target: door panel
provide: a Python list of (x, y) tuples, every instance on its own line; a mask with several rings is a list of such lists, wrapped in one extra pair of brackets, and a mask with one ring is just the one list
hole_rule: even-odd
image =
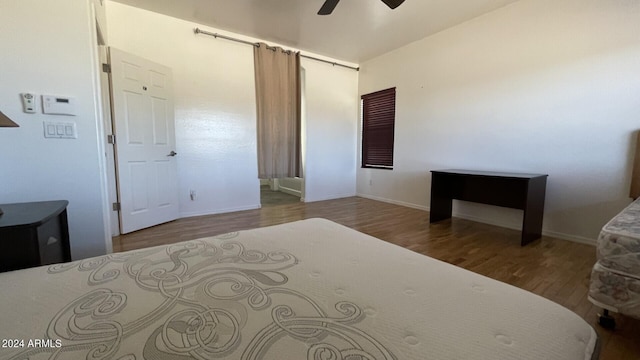
[(130, 92), (131, 91), (123, 91), (124, 102), (123, 106), (125, 107), (126, 111), (125, 115), (126, 117), (125, 121), (126, 125), (127, 143), (130, 145), (144, 145), (144, 131), (145, 121), (141, 121), (144, 117), (144, 100), (142, 94)]
[(167, 113), (167, 100), (153, 97), (151, 99), (151, 115), (153, 120), (154, 130), (154, 145), (168, 145), (168, 137), (169, 125), (167, 122), (168, 118)]
[(168, 155), (175, 150), (175, 132), (172, 90), (172, 76), (169, 68), (121, 51), (111, 47), (111, 74), (114, 114), (114, 123), (116, 138), (116, 150), (117, 174), (121, 207), (120, 216), (120, 227), (123, 234), (176, 219), (178, 215), (178, 193), (176, 157)]
[[(155, 161), (156, 173), (156, 179), (159, 188), (167, 188), (171, 186), (171, 183), (169, 183), (169, 179), (171, 179), (172, 161), (168, 160), (162, 161)], [(164, 192), (158, 192), (158, 207), (164, 207), (171, 206), (172, 202), (172, 198), (171, 194)]]
[[(131, 209), (133, 214), (148, 211), (149, 203), (149, 198), (147, 174), (147, 164), (144, 162), (129, 161), (128, 164), (129, 170), (130, 192), (131, 196), (130, 200), (131, 204)], [(130, 199), (123, 198), (122, 201), (126, 202)]]

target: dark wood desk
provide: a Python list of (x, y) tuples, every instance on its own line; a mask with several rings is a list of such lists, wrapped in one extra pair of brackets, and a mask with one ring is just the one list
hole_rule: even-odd
[(31, 267), (71, 261), (67, 213), (68, 200), (52, 201), (6, 204), (0, 204), (4, 214), (0, 216), (0, 272), (21, 269)]
[(452, 214), (452, 200), (455, 199), (524, 210), (521, 242), (522, 246), (541, 237), (547, 175), (535, 174), (507, 173), (452, 169), (450, 170), (438, 170), (432, 171), (430, 218), (431, 223), (451, 218)]

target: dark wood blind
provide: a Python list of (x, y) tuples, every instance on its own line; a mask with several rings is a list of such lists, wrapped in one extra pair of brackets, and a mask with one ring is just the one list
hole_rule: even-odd
[(395, 115), (395, 105), (396, 93), (395, 88), (396, 87), (368, 94), (362, 96), (363, 131), (362, 138), (362, 167), (373, 167), (392, 168), (393, 164), (394, 135)]

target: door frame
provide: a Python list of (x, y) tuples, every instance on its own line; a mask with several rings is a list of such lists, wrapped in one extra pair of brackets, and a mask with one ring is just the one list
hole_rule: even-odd
[(105, 119), (105, 108), (110, 107), (110, 103), (104, 103), (104, 95), (110, 96), (108, 92), (105, 94), (103, 90), (102, 78), (102, 63), (100, 57), (100, 46), (105, 45), (105, 30), (99, 21), (95, 2), (90, 2), (88, 10), (88, 15), (91, 22), (90, 30), (91, 46), (91, 57), (94, 65), (93, 72), (93, 87), (95, 107), (96, 127), (98, 137), (97, 143), (99, 154), (105, 153), (105, 159), (101, 155), (98, 159), (98, 164), (101, 170), (100, 174), (102, 206), (103, 211), (102, 216), (104, 231), (104, 237), (105, 253), (109, 254), (113, 252), (112, 232), (110, 226), (112, 215), (110, 211), (109, 196), (110, 196), (107, 183), (109, 168), (106, 156), (106, 152), (107, 146), (104, 125)]
[[(108, 138), (114, 134), (113, 115), (113, 103), (110, 78), (110, 73), (104, 71), (104, 64), (110, 67), (109, 47), (105, 45), (99, 46), (100, 64), (100, 85), (102, 93), (103, 111), (103, 121), (104, 137), (102, 141), (105, 143), (106, 168), (107, 184), (107, 189), (109, 204), (119, 203), (119, 194), (117, 178), (117, 171), (114, 144), (109, 142)], [(114, 209), (112, 204), (108, 210), (110, 221), (111, 237), (120, 235), (120, 219), (118, 211)]]

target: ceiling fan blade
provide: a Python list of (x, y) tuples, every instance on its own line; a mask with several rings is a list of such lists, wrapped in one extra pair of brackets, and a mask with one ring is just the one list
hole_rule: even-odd
[(321, 8), (318, 13), (318, 15), (327, 15), (331, 14), (337, 5), (340, 0), (326, 0), (322, 7)]
[(401, 5), (404, 1), (405, 0), (382, 0), (386, 5), (392, 9), (394, 9)]

